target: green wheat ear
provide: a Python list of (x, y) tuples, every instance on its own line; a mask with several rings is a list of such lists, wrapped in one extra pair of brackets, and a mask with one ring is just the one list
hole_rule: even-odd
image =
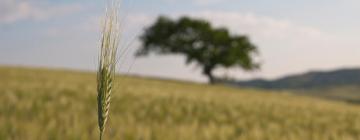
[(101, 47), (99, 58), (99, 65), (97, 75), (97, 89), (98, 95), (97, 99), (98, 107), (98, 119), (100, 134), (100, 140), (102, 139), (105, 130), (107, 119), (108, 121), (109, 113), (111, 94), (113, 86), (113, 82), (115, 77), (115, 73), (117, 49), (119, 42), (119, 34), (120, 30), (119, 29), (118, 14), (119, 4), (117, 0), (110, 0), (108, 4), (102, 32)]

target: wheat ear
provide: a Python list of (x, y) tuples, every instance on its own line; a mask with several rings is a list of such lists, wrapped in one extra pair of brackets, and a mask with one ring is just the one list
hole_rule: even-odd
[(109, 113), (111, 94), (113, 86), (113, 83), (115, 76), (116, 59), (117, 49), (119, 42), (119, 35), (120, 29), (119, 31), (118, 12), (118, 4), (115, 0), (111, 0), (108, 5), (102, 31), (101, 48), (99, 58), (99, 65), (97, 75), (97, 89), (98, 95), (97, 99), (98, 107), (98, 122), (100, 133), (100, 140), (102, 140), (106, 125), (106, 123), (109, 117)]

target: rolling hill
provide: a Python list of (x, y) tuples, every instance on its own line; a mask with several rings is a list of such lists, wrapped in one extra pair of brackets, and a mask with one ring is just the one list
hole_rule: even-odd
[(248, 87), (252, 87), (268, 89), (310, 89), (329, 88), (337, 86), (360, 86), (360, 69), (342, 69), (340, 70), (330, 71), (326, 72), (318, 71), (310, 72), (302, 74), (289, 76), (282, 78), (274, 80), (266, 80), (260, 79), (248, 81), (244, 81), (236, 82), (237, 86)]
[(279, 79), (273, 80), (268, 80), (260, 79), (248, 81), (228, 82), (233, 86), (244, 88), (258, 88), (262, 89), (279, 91), (284, 90), (297, 94), (323, 98), (337, 100), (345, 101), (353, 103), (360, 103), (360, 69), (339, 69), (341, 70), (327, 71), (315, 71), (297, 75), (287, 76)]
[[(221, 86), (213, 86), (182, 82), (123, 76), (117, 76), (116, 85), (112, 100), (109, 125), (105, 133), (105, 139), (140, 140), (290, 140), (358, 140), (360, 136), (360, 107), (356, 105), (295, 95), (290, 92), (247, 89), (240, 89)], [(98, 139), (96, 94), (96, 77), (94, 73), (84, 72), (30, 68), (0, 67), (0, 139), (19, 140), (94, 140)]]

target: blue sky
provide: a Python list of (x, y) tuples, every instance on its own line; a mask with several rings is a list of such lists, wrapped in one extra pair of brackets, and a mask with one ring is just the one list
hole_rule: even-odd
[[(185, 15), (208, 20), (217, 27), (222, 26), (229, 28), (233, 34), (246, 34), (259, 47), (260, 51), (259, 59), (262, 63), (262, 69), (256, 72), (245, 73), (238, 69), (225, 70), (219, 69), (215, 72), (219, 75), (226, 75), (240, 79), (263, 78), (275, 78), (290, 74), (314, 70), (327, 70), (345, 67), (360, 67), (360, 43), (357, 38), (360, 34), (360, 1), (354, 0), (304, 0), (298, 1), (278, 0), (152, 0), (123, 0), (121, 15), (122, 15), (123, 30), (122, 43), (120, 51), (127, 47), (125, 55), (120, 60), (118, 72), (151, 76), (157, 76), (197, 81), (205, 81), (206, 77), (201, 76), (201, 70), (194, 65), (185, 66), (183, 56), (154, 56), (134, 59), (133, 54), (140, 44), (137, 38), (142, 32), (144, 27), (148, 26), (160, 15), (166, 15), (173, 18), (177, 18)], [(105, 1), (99, 0), (64, 0), (60, 1), (42, 0), (0, 0), (0, 65), (19, 65), (77, 69), (94, 70), (96, 67), (99, 44), (101, 18), (104, 13)]]

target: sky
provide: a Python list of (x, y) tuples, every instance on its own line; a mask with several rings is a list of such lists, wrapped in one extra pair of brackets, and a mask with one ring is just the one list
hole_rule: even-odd
[[(358, 38), (360, 34), (360, 0), (304, 0), (298, 1), (280, 0), (152, 0), (123, 0), (120, 13), (121, 17), (122, 32), (121, 43), (119, 51), (120, 57), (118, 69), (118, 73), (168, 78), (204, 82), (208, 79), (201, 74), (201, 69), (196, 64), (186, 65), (184, 57), (179, 55), (166, 55), (135, 58), (134, 53), (142, 45), (137, 36), (142, 34), (145, 28), (151, 25), (160, 14), (176, 19), (182, 16), (187, 16), (204, 19), (210, 21), (214, 27), (227, 27), (232, 34), (247, 35), (254, 44), (259, 48), (260, 54), (257, 58), (262, 65), (260, 70), (252, 72), (243, 72), (240, 68), (227, 69), (217, 69), (215, 73), (219, 76), (226, 76), (242, 80), (259, 78), (272, 79), (278, 78), (286, 75), (316, 70), (330, 70), (342, 68), (360, 67), (360, 42)], [(94, 71), (97, 66), (97, 59), (100, 43), (100, 37), (101, 21), (104, 14), (105, 0), (64, 0), (60, 1), (48, 0), (0, 0), (0, 65), (29, 66), (89, 70)]]

